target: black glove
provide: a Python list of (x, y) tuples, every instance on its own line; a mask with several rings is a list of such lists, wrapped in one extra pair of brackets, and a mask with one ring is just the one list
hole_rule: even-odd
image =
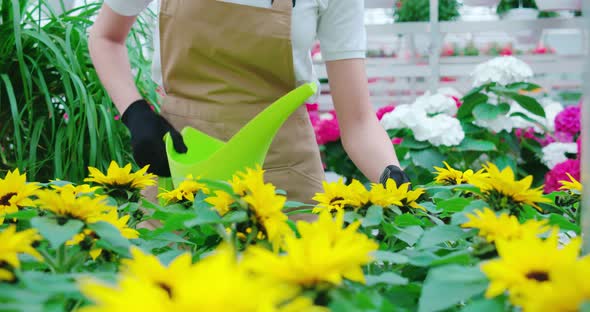
[(162, 177), (170, 177), (170, 171), (163, 138), (166, 133), (170, 132), (175, 150), (179, 153), (187, 153), (187, 148), (180, 133), (164, 118), (152, 110), (150, 106), (145, 100), (141, 99), (134, 102), (127, 108), (122, 117), (122, 121), (127, 127), (131, 134), (131, 145), (135, 161), (141, 167), (150, 165), (148, 171)]
[[(400, 168), (399, 167), (394, 165), (389, 165), (391, 166), (386, 167), (382, 174), (380, 178), (380, 183), (384, 185), (384, 187), (388, 179), (393, 179), (396, 183), (398, 187), (402, 185), (403, 184), (411, 182), (408, 175)], [(411, 184), (409, 188), (410, 190), (411, 188)]]

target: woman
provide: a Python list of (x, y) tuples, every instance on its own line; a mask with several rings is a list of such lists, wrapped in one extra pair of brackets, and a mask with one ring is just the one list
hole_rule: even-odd
[[(323, 56), (326, 61), (332, 97), (339, 120), (343, 145), (350, 157), (365, 175), (375, 182), (393, 178), (399, 183), (409, 182), (405, 173), (401, 170), (391, 142), (376, 118), (370, 102), (364, 61), (366, 42), (363, 0), (250, 0), (161, 0), (156, 55), (154, 62), (154, 80), (162, 86), (166, 94), (160, 115), (152, 111), (146, 101), (142, 99), (135, 86), (127, 55), (125, 40), (136, 17), (153, 0), (106, 0), (91, 31), (89, 42), (91, 56), (101, 80), (122, 115), (122, 120), (130, 131), (134, 158), (140, 166), (149, 164), (152, 172), (160, 176), (170, 176), (162, 138), (165, 133), (171, 132), (177, 152), (185, 152), (186, 148), (178, 131), (189, 125), (225, 141), (267, 105), (304, 82), (317, 82), (309, 52), (317, 36), (320, 41)], [(264, 166), (266, 180), (287, 191), (289, 199), (309, 203), (314, 194), (322, 191), (323, 170), (312, 127), (303, 106), (285, 123), (273, 142)]]

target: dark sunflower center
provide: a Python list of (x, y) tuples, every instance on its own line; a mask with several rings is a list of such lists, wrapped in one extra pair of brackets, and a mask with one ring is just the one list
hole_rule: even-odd
[(332, 199), (331, 198), (330, 204), (332, 204), (338, 201), (341, 201), (345, 199), (341, 197), (336, 197)]
[(12, 193), (8, 193), (1, 197), (0, 198), (0, 206), (6, 206), (10, 205), (10, 199), (14, 196), (18, 194), (14, 192), (10, 192)]
[(167, 292), (168, 295), (171, 299), (172, 297), (172, 288), (168, 285), (162, 282), (158, 283), (157, 282), (157, 287), (158, 286)]
[(549, 280), (549, 275), (547, 272), (537, 271), (533, 271), (531, 272), (530, 272), (525, 276), (529, 279), (535, 280), (539, 282), (545, 282)]

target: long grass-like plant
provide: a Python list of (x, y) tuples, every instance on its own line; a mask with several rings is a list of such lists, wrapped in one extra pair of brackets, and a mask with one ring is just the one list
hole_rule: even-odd
[[(58, 14), (44, 1), (10, 0), (0, 0), (0, 177), (7, 169), (19, 168), (27, 172), (31, 180), (66, 179), (72, 181), (81, 181), (86, 174), (87, 165), (104, 169), (112, 159), (122, 163), (131, 161), (127, 131), (117, 119), (118, 112), (100, 82), (90, 59), (87, 43), (87, 34), (100, 7), (98, 3), (86, 4)], [(137, 83), (144, 96), (153, 102), (157, 102), (155, 87), (149, 76), (149, 54), (144, 47), (149, 46), (151, 39), (150, 16), (141, 17), (129, 38), (130, 58), (133, 67), (137, 69)]]

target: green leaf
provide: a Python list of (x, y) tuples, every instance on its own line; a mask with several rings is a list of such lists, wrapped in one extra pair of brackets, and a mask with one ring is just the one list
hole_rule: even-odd
[(125, 255), (129, 255), (129, 249), (131, 245), (128, 239), (122, 236), (120, 232), (116, 227), (109, 223), (101, 221), (102, 222), (93, 223), (88, 225), (88, 228), (94, 231), (100, 238), (100, 239), (108, 244), (106, 247), (115, 252)]
[(573, 231), (577, 234), (579, 235), (581, 231), (580, 226), (572, 222), (564, 216), (553, 213), (551, 213), (549, 217), (549, 224), (558, 226), (561, 230), (566, 231)]
[(403, 227), (415, 225), (422, 226), (426, 225), (424, 223), (424, 222), (414, 215), (410, 213), (406, 213), (395, 217), (394, 222), (397, 225)]
[(509, 104), (507, 103), (501, 103), (497, 105), (499, 113), (499, 114), (503, 115), (507, 114), (510, 110), (511, 108)]
[(457, 226), (449, 225), (440, 225), (427, 229), (424, 234), (421, 238), (418, 244), (418, 248), (422, 248), (423, 249), (433, 247), (439, 244), (450, 241), (456, 241), (464, 238), (469, 236), (471, 234), (469, 232), (464, 230)]
[(505, 86), (505, 88), (514, 91), (524, 90), (527, 91), (531, 91), (542, 88), (538, 85), (533, 83), (523, 82), (515, 82), (517, 83), (512, 83)]
[(457, 116), (458, 119), (463, 120), (468, 118), (472, 116), (473, 109), (480, 104), (485, 103), (489, 100), (488, 96), (478, 91), (478, 93), (474, 93), (468, 96), (464, 97), (461, 107), (458, 109)]
[(377, 263), (378, 262), (379, 262), (395, 264), (403, 264), (408, 263), (409, 260), (408, 257), (399, 253), (390, 252), (390, 251), (379, 250), (372, 253), (372, 255)]
[(463, 211), (467, 205), (469, 205), (472, 201), (472, 200), (460, 197), (456, 197), (458, 198), (453, 198), (439, 202), (437, 203), (437, 207), (438, 207), (444, 210), (443, 211), (447, 212), (451, 212), (451, 213)]
[(408, 279), (401, 276), (395, 273), (391, 272), (386, 272), (379, 275), (372, 275), (366, 276), (366, 284), (369, 286), (380, 284), (395, 285), (408, 285)]
[(471, 302), (464, 307), (460, 312), (502, 312), (506, 311), (505, 308), (506, 300), (504, 296), (500, 296), (493, 299), (481, 299)]
[(203, 205), (199, 207), (196, 207), (196, 211), (197, 217), (187, 221), (183, 224), (187, 227), (191, 227), (208, 224), (215, 224), (221, 222), (221, 218), (218, 213), (211, 208), (211, 207)]
[(517, 103), (525, 109), (534, 114), (542, 117), (546, 117), (546, 115), (544, 109), (540, 103), (535, 99), (531, 97), (523, 95), (517, 94), (512, 96), (511, 96)]
[(435, 166), (441, 166), (446, 158), (437, 148), (431, 147), (431, 148), (415, 151), (411, 151), (410, 153), (412, 161), (418, 166), (431, 170)]
[(31, 225), (38, 230), (41, 235), (48, 240), (53, 248), (57, 248), (72, 238), (81, 231), (84, 226), (84, 222), (77, 220), (69, 220), (63, 225), (58, 224), (58, 220), (54, 218), (44, 217), (36, 217), (31, 220)]
[(239, 210), (241, 211), (234, 211), (230, 212), (223, 216), (222, 221), (224, 223), (237, 223), (244, 222), (248, 220), (248, 215), (246, 211), (245, 211)]
[(496, 145), (492, 142), (490, 141), (474, 139), (470, 137), (465, 137), (465, 138), (459, 145), (455, 147), (456, 150), (460, 152), (467, 151), (493, 151), (497, 150)]
[(422, 235), (425, 231), (419, 226), (411, 226), (409, 227), (399, 227), (397, 228), (398, 232), (393, 235), (397, 238), (407, 243), (408, 245), (413, 246), (418, 240)]
[(383, 221), (383, 209), (382, 207), (373, 205), (374, 206), (369, 207), (367, 211), (366, 215), (362, 220), (362, 226), (365, 227), (377, 226), (378, 225)]
[(501, 107), (487, 103), (482, 103), (474, 107), (473, 112), (474, 117), (481, 120), (492, 120), (497, 118), (497, 116), (501, 114), (503, 110)]
[(363, 217), (356, 212), (352, 211), (346, 211), (344, 214), (344, 221), (348, 223), (352, 223), (358, 220), (361, 220), (362, 218)]
[(483, 293), (487, 287), (488, 283), (486, 276), (482, 273), (478, 267), (468, 267), (456, 265), (449, 265), (447, 266), (437, 267), (430, 270), (425, 280), (422, 293), (419, 302), (419, 312), (439, 311), (449, 308), (461, 302)]
[(408, 136), (409, 137), (404, 137), (404, 139), (400, 146), (402, 148), (415, 149), (413, 150), (424, 149), (429, 147), (432, 145), (427, 141), (417, 141), (414, 137)]
[(468, 265), (473, 263), (478, 260), (471, 256), (471, 251), (466, 249), (462, 249), (448, 254), (432, 261), (431, 266), (438, 266), (452, 264)]

